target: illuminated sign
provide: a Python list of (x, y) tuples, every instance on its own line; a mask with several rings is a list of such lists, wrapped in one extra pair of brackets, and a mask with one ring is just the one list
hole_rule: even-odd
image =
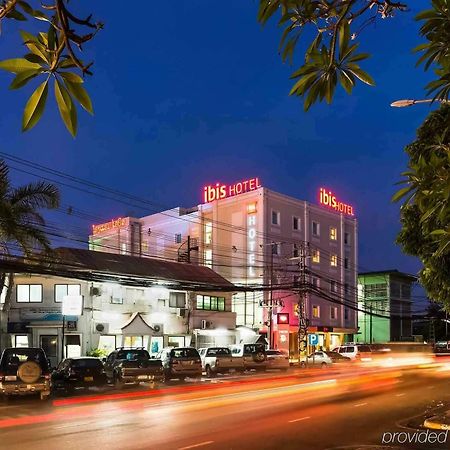
[(94, 235), (107, 231), (124, 227), (128, 224), (128, 219), (126, 218), (117, 218), (105, 223), (96, 225), (92, 225), (92, 229), (93, 235)]
[(338, 200), (334, 194), (331, 191), (324, 188), (320, 188), (319, 195), (319, 203), (332, 209), (338, 212), (346, 214), (354, 217), (354, 210), (353, 206), (344, 203)]
[(213, 202), (211, 201), (219, 200), (255, 190), (261, 187), (261, 185), (258, 178), (252, 178), (247, 180), (239, 182), (229, 185), (218, 183), (214, 185), (208, 185), (203, 188), (203, 199), (204, 203)]
[(287, 313), (278, 313), (277, 316), (277, 324), (289, 324), (289, 314)]
[(255, 266), (256, 238), (256, 225), (257, 221), (256, 208), (256, 203), (247, 206), (247, 248), (248, 252), (247, 265), (247, 269), (248, 277), (251, 278), (256, 277), (255, 270), (254, 272)]

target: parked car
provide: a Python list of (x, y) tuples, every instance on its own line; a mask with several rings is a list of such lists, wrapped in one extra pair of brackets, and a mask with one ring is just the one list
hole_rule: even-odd
[(290, 366), (289, 361), (289, 356), (285, 353), (279, 350), (271, 349), (267, 350), (266, 349), (267, 363), (266, 369), (276, 369), (285, 371), (289, 369)]
[(202, 365), (200, 356), (197, 350), (191, 347), (168, 347), (163, 349), (157, 356), (161, 361), (164, 373), (164, 380), (168, 381), (171, 379), (178, 379), (183, 380), (187, 377), (194, 378), (200, 378), (202, 374)]
[(213, 377), (219, 373), (227, 373), (232, 371), (243, 372), (244, 370), (244, 363), (242, 358), (233, 357), (229, 348), (225, 347), (212, 347), (208, 348), (203, 348), (199, 349), (199, 352), (202, 363), (202, 368), (208, 377)]
[(63, 389), (66, 391), (72, 391), (76, 388), (84, 388), (105, 386), (107, 383), (107, 379), (103, 364), (99, 358), (91, 357), (77, 357), (75, 358), (68, 358), (62, 361), (52, 375), (52, 386), (54, 390)]
[(335, 352), (337, 352), (344, 356), (348, 357), (352, 360), (369, 361), (372, 359), (372, 350), (369, 344), (345, 344), (332, 350)]
[(47, 399), (50, 394), (51, 382), (51, 374), (50, 365), (44, 350), (40, 348), (6, 348), (3, 352), (0, 359), (0, 393), (5, 396), (14, 395), (23, 395), (39, 393), (41, 400)]
[(105, 363), (104, 368), (108, 381), (113, 382), (119, 389), (125, 384), (136, 384), (147, 381), (159, 381), (163, 380), (163, 370), (161, 361), (157, 359), (151, 359), (147, 350), (143, 348), (126, 348), (122, 347), (110, 353)]
[(337, 364), (350, 363), (352, 359), (337, 352), (321, 351), (316, 351), (307, 357), (306, 360), (301, 363), (302, 367), (319, 367), (324, 368), (333, 365)]
[(238, 344), (230, 346), (231, 352), (233, 357), (243, 359), (244, 370), (250, 370), (265, 371), (267, 366), (267, 357), (265, 348), (264, 344)]

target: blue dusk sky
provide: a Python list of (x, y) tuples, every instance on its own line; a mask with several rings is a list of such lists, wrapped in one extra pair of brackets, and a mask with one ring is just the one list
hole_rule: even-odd
[[(94, 101), (95, 117), (80, 110), (78, 136), (73, 140), (60, 121), (51, 91), (48, 107), (41, 122), (29, 133), (20, 132), (22, 109), (35, 83), (19, 91), (10, 91), (7, 87), (12, 78), (9, 73), (0, 72), (0, 150), (149, 200), (149, 208), (139, 209), (62, 187), (63, 203), (105, 220), (125, 214), (146, 215), (164, 207), (189, 206), (201, 203), (202, 186), (213, 181), (231, 182), (258, 176), (264, 186), (287, 195), (316, 202), (318, 187), (327, 185), (346, 203), (354, 204), (359, 222), (360, 266), (362, 270), (397, 268), (415, 274), (420, 266), (415, 259), (403, 255), (394, 241), (399, 228), (398, 206), (389, 201), (407, 161), (403, 147), (414, 139), (416, 130), (431, 109), (423, 105), (399, 109), (388, 106), (395, 99), (424, 97), (423, 87), (432, 76), (414, 67), (417, 57), (411, 49), (421, 42), (414, 16), (429, 5), (428, 1), (411, 1), (411, 10), (391, 20), (381, 20), (364, 31), (361, 49), (374, 55), (361, 65), (376, 79), (376, 88), (359, 84), (350, 97), (339, 88), (332, 105), (316, 104), (305, 114), (301, 99), (287, 96), (292, 84), (290, 73), (301, 64), (301, 53), (292, 66), (282, 63), (277, 51), (280, 33), (274, 20), (263, 29), (256, 21), (258, 0), (230, 0), (224, 3), (205, 0), (166, 2), (138, 2), (125, 7), (110, 1), (100, 0), (94, 2), (70, 2), (73, 9), (81, 3), (82, 15), (91, 12), (105, 23), (105, 28), (86, 48), (86, 60), (94, 59), (93, 75), (85, 84)], [(0, 59), (15, 57), (25, 53), (17, 31), (25, 24), (9, 21), (2, 24)], [(55, 213), (51, 218), (53, 224), (78, 232), (86, 240), (92, 221)], [(20, 183), (34, 178), (13, 169), (14, 182)]]

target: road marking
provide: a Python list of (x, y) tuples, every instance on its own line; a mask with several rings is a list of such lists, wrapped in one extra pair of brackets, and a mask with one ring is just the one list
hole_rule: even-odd
[(203, 446), (208, 445), (214, 442), (215, 441), (206, 441), (196, 444), (194, 444), (192, 445), (179, 448), (178, 450), (186, 450)]
[(355, 407), (359, 407), (369, 404), (367, 403), (361, 403), (353, 405)]
[(427, 386), (428, 389), (431, 389), (435, 387), (434, 385), (430, 386)]
[(405, 393), (399, 393), (401, 394), (396, 394), (396, 397), (400, 397), (406, 395)]
[(310, 419), (310, 416), (307, 416), (305, 417), (300, 418), (296, 419), (290, 420), (287, 422), (292, 423), (297, 422), (305, 420)]

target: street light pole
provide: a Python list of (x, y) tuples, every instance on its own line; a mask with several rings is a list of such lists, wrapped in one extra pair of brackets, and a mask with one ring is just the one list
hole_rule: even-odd
[(412, 99), (401, 99), (403, 100), (398, 100), (391, 103), (390, 106), (393, 107), (407, 107), (412, 106), (416, 104), (427, 103), (431, 103), (435, 101), (442, 104), (450, 104), (450, 100), (440, 99), (435, 99), (437, 100), (429, 99), (418, 99), (420, 100)]

